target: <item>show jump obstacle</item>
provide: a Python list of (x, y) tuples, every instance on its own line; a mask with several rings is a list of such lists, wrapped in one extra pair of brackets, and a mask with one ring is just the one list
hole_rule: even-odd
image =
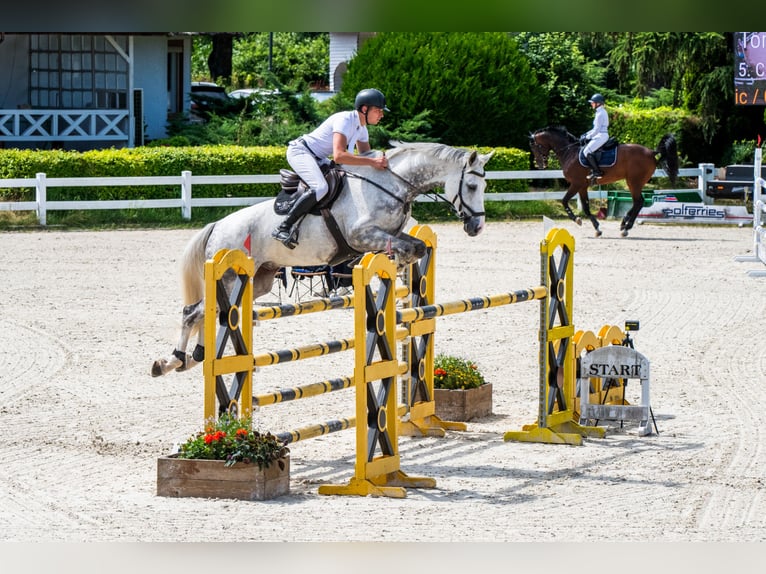
[[(735, 256), (735, 261), (744, 262), (754, 262), (766, 265), (766, 229), (764, 229), (764, 214), (766, 214), (766, 181), (761, 177), (762, 153), (762, 148), (759, 146), (755, 148), (754, 159), (753, 215), (753, 251), (752, 255)], [(748, 270), (747, 274), (753, 277), (762, 277), (766, 276), (766, 269), (758, 269), (756, 270)]]
[[(409, 476), (400, 469), (398, 435), (443, 436), (446, 429), (465, 429), (465, 424), (441, 420), (435, 414), (433, 375), (435, 321), (437, 317), (529, 301), (540, 300), (538, 417), (535, 423), (504, 434), (505, 440), (581, 445), (583, 436), (604, 437), (604, 428), (581, 425), (576, 407), (576, 336), (572, 320), (574, 239), (565, 229), (551, 229), (540, 244), (541, 285), (528, 289), (443, 303), (434, 302), (436, 236), (428, 226), (417, 226), (409, 232), (427, 244), (427, 254), (403, 273), (408, 285), (397, 288), (397, 266), (385, 254), (366, 254), (353, 270), (353, 296), (326, 298), (304, 303), (266, 308), (253, 312), (251, 279), (254, 271), (252, 259), (240, 250), (223, 250), (205, 264), (206, 290), (205, 337), (206, 353), (203, 370), (205, 379), (204, 415), (206, 420), (227, 412), (243, 417), (252, 413), (253, 404), (261, 406), (349, 388), (355, 389), (355, 416), (319, 424), (276, 436), (288, 443), (349, 428), (356, 427), (356, 473), (347, 485), (320, 485), (318, 493), (405, 497), (407, 487), (435, 487), (435, 479)], [(354, 306), (354, 338), (252, 355), (252, 322)], [(355, 353), (354, 375), (253, 397), (253, 368), (353, 349)], [(235, 274), (234, 288), (227, 292), (223, 278), (227, 272)], [(403, 362), (398, 358), (397, 345), (402, 344)], [(402, 393), (397, 392), (397, 380), (402, 379)], [(408, 298), (397, 308), (397, 299)]]

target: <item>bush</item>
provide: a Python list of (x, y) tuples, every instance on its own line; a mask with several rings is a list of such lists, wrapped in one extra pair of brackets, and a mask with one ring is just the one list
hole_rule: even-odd
[(383, 122), (387, 129), (395, 129), (424, 111), (430, 110), (429, 119), (432, 126), (429, 136), (449, 145), (526, 146), (529, 132), (538, 127), (545, 119), (545, 95), (529, 65), (527, 58), (520, 51), (515, 40), (505, 33), (410, 32), (406, 33), (380, 33), (363, 44), (359, 51), (349, 62), (341, 90), (346, 99), (352, 101), (357, 91), (369, 87), (376, 87), (385, 93), (390, 111)]

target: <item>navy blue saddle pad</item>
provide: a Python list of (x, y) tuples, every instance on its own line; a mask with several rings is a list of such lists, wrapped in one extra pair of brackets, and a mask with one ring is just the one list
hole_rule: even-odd
[[(600, 149), (594, 153), (600, 167), (612, 167), (616, 162), (617, 146), (616, 146), (606, 150)], [(578, 158), (580, 163), (583, 167), (590, 168), (590, 166), (585, 157), (581, 147)]]

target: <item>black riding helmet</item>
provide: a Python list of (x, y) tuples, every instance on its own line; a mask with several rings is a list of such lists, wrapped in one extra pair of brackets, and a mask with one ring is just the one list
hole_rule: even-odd
[(383, 109), (386, 113), (391, 111), (386, 107), (386, 103), (384, 94), (378, 90), (370, 88), (371, 89), (364, 89), (358, 92), (355, 99), (355, 108), (357, 111), (361, 111), (362, 106), (374, 106)]
[(605, 100), (604, 96), (598, 93), (596, 93), (587, 101), (597, 103), (603, 105), (605, 104)]

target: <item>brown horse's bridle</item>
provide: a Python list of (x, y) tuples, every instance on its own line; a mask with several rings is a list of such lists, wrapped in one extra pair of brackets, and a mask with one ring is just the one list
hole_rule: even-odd
[(543, 170), (547, 169), (548, 165), (548, 159), (551, 151), (553, 150), (558, 156), (560, 161), (562, 161), (562, 155), (565, 150), (575, 145), (580, 145), (575, 142), (564, 146), (558, 149), (555, 148), (549, 144), (546, 146), (537, 142), (535, 133), (530, 136), (530, 146), (536, 161), (539, 158)]
[(552, 148), (550, 147), (546, 148), (541, 144), (537, 142), (534, 134), (530, 136), (530, 148), (531, 148), (536, 161), (539, 159), (541, 165), (541, 169), (547, 169), (548, 157)]

